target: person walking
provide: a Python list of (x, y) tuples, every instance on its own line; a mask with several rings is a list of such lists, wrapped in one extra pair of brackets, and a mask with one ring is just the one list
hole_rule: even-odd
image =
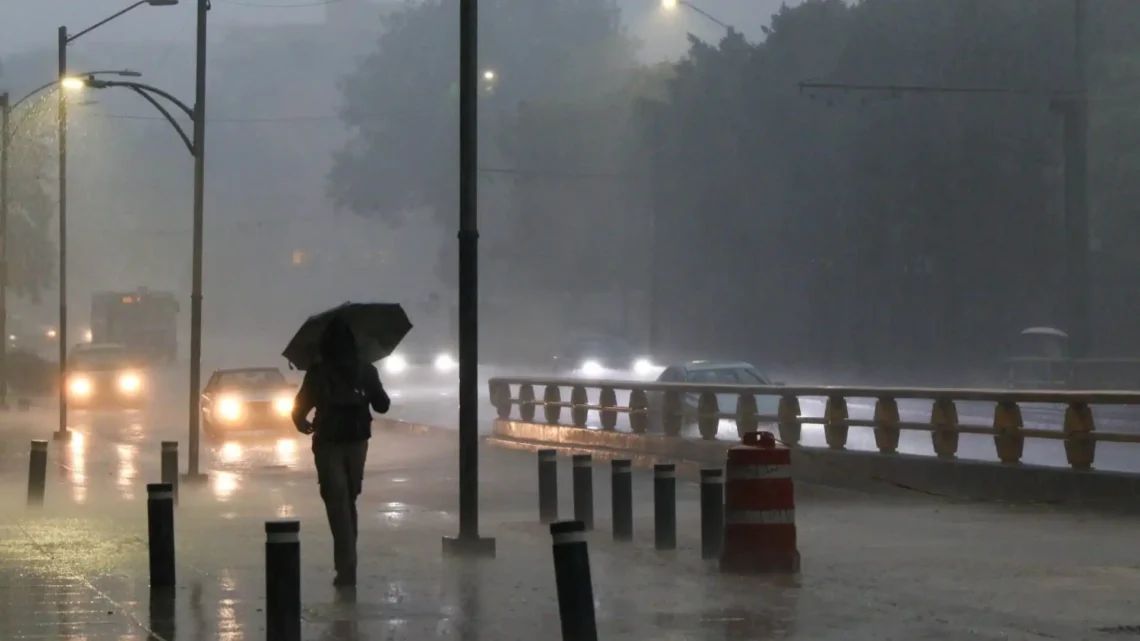
[[(390, 409), (390, 400), (382, 385), (376, 367), (360, 358), (351, 326), (338, 317), (334, 317), (324, 330), (319, 346), (320, 359), (307, 371), (295, 399), (292, 417), (299, 432), (312, 435), (312, 446), (321, 497), (325, 505), (334, 544), (335, 586), (354, 587), (356, 582), (358, 520), (356, 501), (361, 492), (371, 430), (372, 417), (369, 408), (383, 415)], [(308, 416), (312, 411), (314, 415), (311, 423)]]

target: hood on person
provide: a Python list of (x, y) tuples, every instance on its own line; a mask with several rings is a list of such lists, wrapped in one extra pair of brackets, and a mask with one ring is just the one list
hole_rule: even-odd
[(350, 326), (342, 318), (334, 317), (325, 328), (319, 346), (319, 352), (321, 360), (335, 367), (346, 368), (356, 365), (358, 361), (358, 356), (356, 338)]

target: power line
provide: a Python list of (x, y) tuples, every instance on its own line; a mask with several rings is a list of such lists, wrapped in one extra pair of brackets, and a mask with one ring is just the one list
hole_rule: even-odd
[[(280, 123), (311, 122), (333, 121), (342, 119), (339, 115), (301, 115), (297, 116), (267, 117), (222, 117), (218, 118), (207, 116), (207, 122), (214, 123), (230, 122), (235, 123)], [(157, 116), (134, 115), (124, 114), (88, 114), (83, 117), (88, 117), (121, 120), (161, 121), (165, 119)]]

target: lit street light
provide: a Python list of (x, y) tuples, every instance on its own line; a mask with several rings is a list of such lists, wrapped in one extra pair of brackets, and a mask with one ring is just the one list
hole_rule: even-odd
[(674, 11), (683, 6), (688, 8), (730, 32), (735, 31), (733, 27), (715, 17), (697, 5), (687, 0), (661, 0), (661, 5), (662, 9), (668, 12)]
[[(34, 89), (15, 101), (10, 101), (8, 92), (0, 92), (0, 336), (7, 336), (7, 310), (8, 256), (7, 251), (8, 231), (9, 189), (8, 182), (9, 148), (16, 132), (19, 122), (14, 127), (11, 121), (11, 113), (28, 100), (48, 89), (58, 86), (71, 91), (80, 90), (85, 86), (83, 78), (68, 76), (60, 80), (54, 80)], [(0, 341), (0, 410), (7, 409), (8, 374), (7, 369), (7, 359), (8, 341)], [(136, 77), (142, 75), (131, 70), (90, 71), (86, 75), (93, 78), (102, 75), (116, 75), (124, 77)]]
[[(67, 105), (65, 93), (61, 91), (58, 95), (58, 194), (59, 254), (58, 263), (59, 277), (58, 281), (59, 291), (59, 427), (53, 438), (67, 441), (71, 437), (67, 427), (67, 397), (64, 386), (68, 339), (67, 326), (67, 224), (66, 207), (67, 199), (66, 166), (66, 140)], [(86, 28), (70, 35), (66, 26), (59, 26), (57, 34), (58, 82), (67, 89), (68, 78), (67, 67), (67, 45), (86, 34), (143, 5), (156, 6), (172, 6), (178, 4), (178, 0), (140, 0)]]
[(487, 70), (483, 72), (483, 78), (485, 81), (492, 82), (496, 79), (496, 74), (494, 70)]

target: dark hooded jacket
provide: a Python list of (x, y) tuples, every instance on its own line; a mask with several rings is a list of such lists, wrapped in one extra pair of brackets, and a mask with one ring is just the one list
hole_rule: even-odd
[(384, 390), (375, 366), (359, 359), (355, 337), (350, 327), (338, 318), (334, 318), (325, 329), (319, 345), (320, 359), (306, 374), (294, 404), (293, 420), (300, 430), (306, 431), (310, 424), (307, 419), (310, 411), (316, 410), (311, 426), (314, 431), (314, 442), (331, 442), (342, 443), (366, 440), (371, 437), (371, 415), (369, 407), (379, 413), (386, 413), (390, 406), (390, 399)]

